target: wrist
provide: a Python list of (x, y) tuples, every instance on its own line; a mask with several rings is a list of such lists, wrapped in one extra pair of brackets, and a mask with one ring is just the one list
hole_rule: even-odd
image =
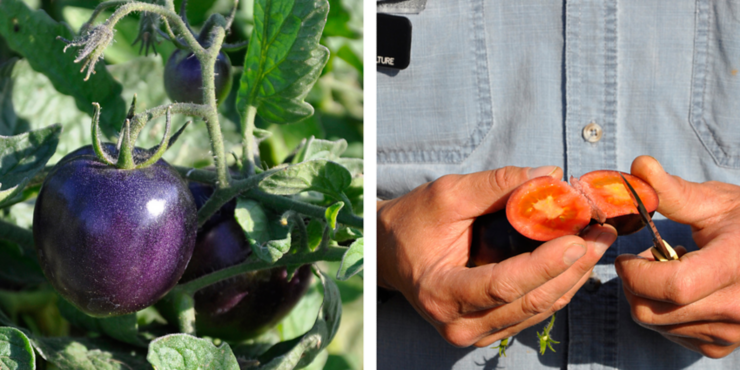
[(388, 212), (384, 212), (386, 206), (391, 201), (378, 199), (376, 203), (377, 237), (376, 236), (377, 244), (377, 286), (384, 289), (391, 290), (398, 290), (389, 282), (390, 278), (390, 271), (387, 267), (391, 263), (392, 257), (390, 254), (393, 249), (388, 241), (389, 239), (389, 227), (391, 223), (388, 219)]

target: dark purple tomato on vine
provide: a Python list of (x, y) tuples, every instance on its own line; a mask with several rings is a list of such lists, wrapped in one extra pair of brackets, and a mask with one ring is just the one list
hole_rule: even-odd
[[(177, 49), (170, 57), (165, 67), (164, 78), (164, 83), (166, 92), (170, 99), (175, 102), (187, 102), (199, 104), (203, 104), (203, 88), (201, 66), (199, 61), (195, 55), (186, 51)], [(222, 103), (228, 95), (232, 84), (231, 63), (227, 55), (220, 51), (216, 60), (214, 67), (215, 91), (217, 104)]]
[[(196, 328), (199, 335), (206, 335), (229, 341), (239, 341), (259, 335), (274, 326), (289, 313), (307, 291), (312, 279), (312, 274), (309, 264), (299, 267), (290, 280), (285, 266), (245, 273), (202, 289), (195, 294)], [(243, 230), (234, 218), (235, 204), (227, 203), (210, 221), (219, 221), (212, 224), (208, 224), (199, 230), (193, 257), (182, 279), (185, 282), (215, 271), (243, 262), (252, 252)], [(190, 182), (190, 188), (197, 202), (202, 204), (212, 192), (210, 186)]]
[[(33, 235), (40, 264), (48, 280), (61, 295), (86, 314), (99, 317), (128, 314), (150, 306), (174, 287), (182, 275), (192, 255), (197, 233), (196, 207), (192, 195), (178, 173), (162, 159), (146, 168), (123, 170), (104, 164), (93, 155), (91, 147), (84, 147), (64, 157), (50, 172), (43, 184), (37, 199), (34, 211)], [(144, 151), (138, 148), (134, 153), (135, 160)], [(104, 146), (106, 151), (116, 150), (109, 144)]]

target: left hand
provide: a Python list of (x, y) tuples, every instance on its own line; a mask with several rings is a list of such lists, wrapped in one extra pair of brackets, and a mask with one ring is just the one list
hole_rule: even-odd
[(716, 358), (727, 356), (740, 345), (740, 186), (714, 181), (695, 183), (667, 174), (655, 158), (643, 156), (634, 160), (631, 170), (632, 174), (646, 180), (658, 193), (660, 200), (658, 211), (669, 219), (692, 226), (693, 238), (700, 250), (687, 254), (683, 248), (677, 248), (681, 260), (656, 263), (648, 249), (638, 256), (626, 255), (619, 256), (615, 262), (617, 273), (623, 281), (624, 292), (630, 305), (633, 318), (640, 325), (658, 332), (668, 339), (685, 347), (709, 357)]

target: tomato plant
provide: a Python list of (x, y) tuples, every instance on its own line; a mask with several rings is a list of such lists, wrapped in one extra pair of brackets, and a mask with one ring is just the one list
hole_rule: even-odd
[[(362, 111), (361, 2), (356, 0), (255, 0), (246, 4), (228, 0), (190, 2), (167, 0), (136, 1), (42, 2), (34, 10), (22, 0), (0, 1), (0, 346), (12, 348), (6, 362), (15, 368), (106, 369), (181, 369), (176, 353), (188, 353), (188, 360), (221, 369), (300, 368), (361, 368), (362, 268)], [(199, 272), (177, 281), (190, 242), (160, 246), (200, 228), (201, 240), (223, 227), (239, 242), (238, 258), (216, 265), (191, 265)], [(250, 338), (225, 334), (205, 314), (198, 297), (211, 294), (204, 302), (224, 303), (216, 312), (238, 301), (290, 312), (282, 320), (263, 317), (243, 323)], [(165, 193), (151, 180), (169, 176), (167, 183), (197, 183), (215, 190), (208, 197), (185, 200), (199, 204), (193, 217), (178, 214), (179, 207), (157, 207), (164, 229), (150, 228), (147, 205)], [(168, 61), (197, 62), (196, 81), (174, 86), (173, 90), (195, 92), (195, 98), (168, 97), (165, 81)], [(281, 290), (257, 289), (248, 280), (250, 300), (237, 299), (245, 290), (229, 295), (229, 284), (249, 275), (282, 286)], [(90, 304), (115, 295), (119, 300), (110, 305)], [(268, 302), (296, 301), (278, 308)], [(170, 126), (180, 128), (168, 141)]]

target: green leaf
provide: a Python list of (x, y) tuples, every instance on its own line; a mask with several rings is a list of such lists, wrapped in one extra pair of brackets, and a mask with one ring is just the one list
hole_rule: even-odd
[(130, 347), (111, 342), (105, 338), (38, 337), (32, 339), (32, 343), (35, 348), (44, 359), (62, 370), (119, 370), (146, 369), (150, 367), (145, 360), (144, 355), (134, 350)]
[(290, 249), (291, 243), (290, 235), (288, 234), (289, 228), (280, 224), (278, 220), (273, 220), (257, 201), (239, 198), (237, 201), (237, 206), (235, 212), (235, 218), (245, 232), (248, 240), (253, 251), (262, 260), (273, 263), (282, 257)]
[(0, 66), (0, 135), (11, 135), (23, 133), (29, 130), (29, 126), (28, 122), (17, 117), (13, 104), (13, 94), (14, 82), (11, 76), (13, 70), (19, 59), (13, 58)]
[(309, 249), (312, 251), (316, 250), (322, 241), (324, 228), (324, 224), (318, 220), (312, 218), (307, 226), (308, 242)]
[(33, 251), (21, 248), (14, 244), (0, 241), (0, 281), (4, 281), (19, 285), (26, 285), (39, 284), (46, 281), (37, 259)]
[(343, 166), (333, 162), (325, 160), (313, 160), (289, 166), (265, 179), (259, 185), (260, 189), (270, 194), (283, 195), (292, 195), (311, 190), (326, 194), (336, 199), (341, 199), (342, 192), (350, 186), (352, 179), (348, 170)]
[(312, 327), (321, 307), (323, 300), (320, 284), (312, 283), (307, 292), (285, 318), (283, 318), (277, 326), (280, 336), (281, 341), (291, 340), (299, 337), (308, 332)]
[(280, 336), (276, 329), (271, 329), (255, 338), (247, 340), (243, 342), (234, 345), (232, 350), (235, 355), (240, 361), (244, 359), (255, 359), (277, 343), (280, 343)]
[(80, 311), (70, 303), (63, 299), (59, 299), (58, 306), (62, 316), (72, 324), (86, 329), (95, 332), (107, 335), (113, 338), (126, 343), (138, 346), (145, 347), (146, 343), (138, 336), (138, 323), (135, 313), (126, 315), (103, 318), (98, 318), (92, 317)]
[[(24, 188), (30, 180), (30, 178), (24, 178), (21, 183), (13, 187), (6, 190), (0, 190), (0, 208), (3, 208), (13, 204), (22, 196)], [(2, 187), (2, 183), (0, 183), (0, 187)]]
[(4, 37), (10, 48), (22, 55), (29, 61), (33, 69), (47, 76), (58, 92), (74, 97), (77, 108), (91, 116), (93, 111), (92, 102), (98, 102), (103, 108), (101, 115), (101, 125), (107, 134), (111, 134), (122, 123), (126, 110), (126, 104), (120, 96), (121, 87), (110, 75), (103, 64), (99, 63), (89, 81), (83, 81), (84, 75), (80, 73), (81, 65), (74, 63), (75, 52), (62, 53), (65, 43), (56, 39), (58, 35), (70, 40), (74, 36), (68, 27), (55, 21), (42, 10), (32, 11), (22, 0), (2, 0), (0, 4), (0, 36)]
[(339, 291), (335, 283), (321, 271), (319, 276), (324, 289), (324, 298), (323, 303), (313, 327), (302, 336), (290, 341), (278, 343), (259, 358), (264, 365), (260, 366), (259, 370), (274, 369), (284, 370), (304, 367), (310, 364), (321, 351), (328, 346), (334, 337), (338, 329), (341, 317), (342, 309)]
[[(196, 1), (188, 1), (186, 9), (186, 14), (188, 21), (191, 25), (200, 25), (206, 20), (208, 15), (211, 13), (208, 11), (212, 9), (217, 2), (216, 0), (200, 0)], [(175, 1), (175, 9), (179, 12), (181, 2), (183, 1)]]
[(273, 123), (290, 123), (304, 119), (313, 114), (313, 107), (304, 100), (328, 60), (329, 52), (319, 41), (329, 10), (328, 0), (301, 1), (285, 0), (256, 0), (254, 4), (254, 26), (246, 56), (244, 69), (237, 98), (237, 108), (244, 123), (248, 106), (256, 107), (258, 115), (266, 121)]
[(337, 202), (328, 207), (325, 212), (325, 218), (330, 228), (332, 236), (336, 230), (337, 226), (337, 219), (339, 212), (345, 204), (342, 202)]
[(340, 243), (345, 241), (358, 239), (364, 235), (360, 230), (342, 225), (340, 225), (335, 233), (334, 240)]
[(362, 74), (363, 71), (363, 63), (362, 58), (353, 51), (351, 47), (347, 45), (344, 45), (337, 51), (336, 56), (343, 60), (349, 64)]
[(364, 161), (360, 158), (340, 158), (333, 160), (342, 165), (350, 171), (352, 178), (362, 175), (364, 171), (363, 166)]
[(33, 70), (27, 60), (23, 59), (13, 63), (13, 69), (0, 69), (0, 86), (5, 82), (12, 81), (12, 88), (6, 91), (4, 99), (8, 99), (10, 103), (10, 108), (13, 112), (13, 120), (0, 124), (0, 135), (11, 136), (20, 134), (33, 130), (42, 129), (55, 122), (63, 124), (63, 131), (55, 153), (49, 161), (54, 163), (70, 152), (90, 142), (90, 125), (91, 119), (84, 113), (77, 109), (73, 98), (59, 93), (51, 84), (49, 78)]
[(240, 370), (238, 363), (229, 345), (225, 343), (218, 347), (213, 344), (211, 340), (198, 338), (185, 334), (173, 334), (158, 338), (150, 344), (147, 360), (158, 370), (214, 369), (233, 370)]
[(346, 140), (342, 139), (335, 141), (316, 139), (312, 136), (303, 147), (300, 153), (294, 157), (292, 163), (298, 163), (316, 159), (324, 159), (337, 162), (340, 157), (347, 149), (347, 144)]
[(354, 275), (361, 272), (363, 270), (364, 260), (364, 256), (363, 252), (364, 246), (364, 238), (360, 238), (351, 244), (349, 248), (345, 253), (342, 259), (339, 270), (337, 273), (337, 279), (343, 281), (348, 279)]
[(24, 184), (44, 167), (55, 152), (62, 129), (60, 125), (56, 124), (48, 127), (14, 136), (0, 136), (0, 171), (0, 189), (7, 190), (15, 188), (11, 194), (0, 194), (0, 206), (5, 201), (13, 200), (12, 194), (17, 192), (24, 187), (17, 185)]
[(17, 370), (35, 369), (35, 354), (28, 338), (22, 332), (17, 329), (9, 327), (0, 327), (0, 369)]
[(361, 34), (349, 28), (348, 24), (351, 18), (350, 14), (342, 5), (342, 0), (329, 0), (330, 4), (330, 10), (329, 15), (323, 36), (339, 36), (353, 39), (358, 38), (362, 35)]

